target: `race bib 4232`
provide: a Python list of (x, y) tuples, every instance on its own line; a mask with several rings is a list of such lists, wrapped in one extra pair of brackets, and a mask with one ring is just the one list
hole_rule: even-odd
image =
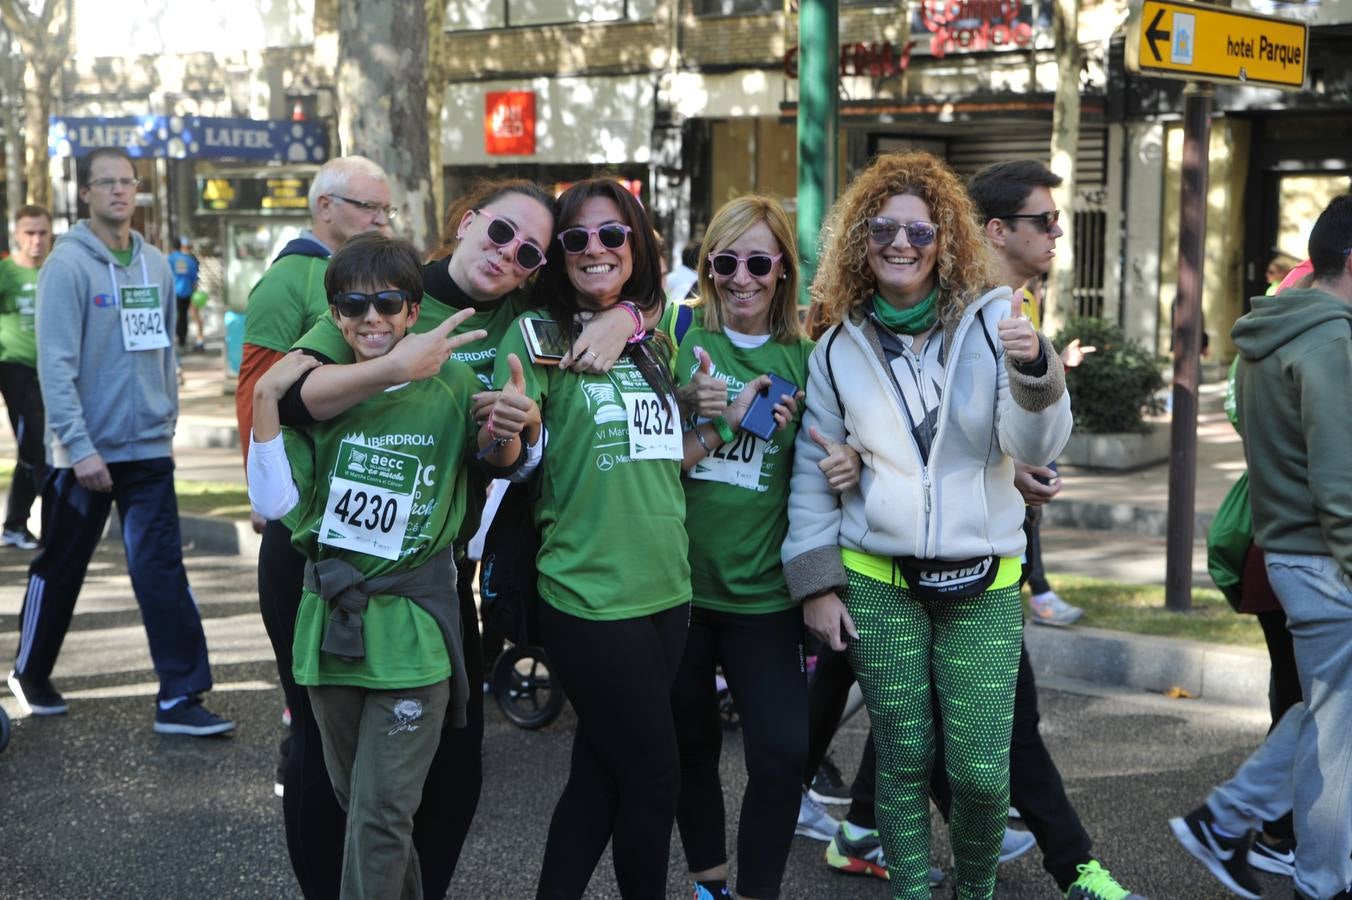
[(682, 432), (675, 413), (675, 401), (669, 398), (663, 398), (651, 393), (632, 393), (626, 392), (621, 395), (625, 405), (629, 426), (630, 457), (636, 460), (659, 459), (681, 459), (683, 455)]

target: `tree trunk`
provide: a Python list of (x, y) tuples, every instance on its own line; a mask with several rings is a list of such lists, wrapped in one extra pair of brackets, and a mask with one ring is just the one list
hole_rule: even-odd
[(390, 0), (344, 0), (340, 10), (337, 82), (338, 129), (343, 153), (364, 155), (382, 166), (389, 175), (392, 203), (401, 212), (393, 227), (423, 252), (435, 242), (437, 219), (429, 159), (429, 138), (427, 124), (427, 91), (428, 49), (427, 18), (423, 5)]
[(27, 4), (12, 0), (0, 0), (0, 14), (10, 32), (20, 43), (24, 56), (25, 134), (25, 175), (28, 201), (50, 208), (51, 191), (48, 170), (48, 126), (54, 87), (69, 53), (70, 35), (70, 0), (46, 0), (37, 14)]
[(31, 57), (26, 64), (24, 107), (25, 137), (24, 164), (24, 175), (28, 202), (51, 209), (51, 182), (48, 165), (48, 137), (51, 106), (51, 86), (59, 69), (54, 70), (38, 64)]
[(12, 221), (14, 211), (25, 203), (21, 161), (24, 154), (24, 147), (18, 121), (17, 103), (24, 95), (22, 63), (18, 57), (9, 52), (13, 40), (7, 29), (0, 29), (0, 38), (6, 51), (4, 60), (0, 62), (3, 85), (4, 148), (5, 158), (5, 197), (8, 216)]
[(446, 5), (444, 0), (426, 0), (428, 47), (428, 79), (426, 113), (427, 131), (429, 138), (429, 161), (435, 217), (432, 240), (434, 245), (444, 236), (439, 232), (447, 207), (443, 167), (441, 118), (444, 106), (449, 66), (449, 49), (445, 34)]
[(1073, 228), (1077, 149), (1080, 119), (1080, 98), (1079, 93), (1081, 54), (1078, 42), (1078, 0), (1055, 0), (1053, 10), (1053, 29), (1058, 76), (1054, 100), (1051, 147), (1051, 169), (1063, 179), (1062, 185), (1051, 192), (1061, 215), (1060, 223), (1065, 235), (1058, 242), (1056, 259), (1046, 293), (1042, 324), (1044, 332), (1050, 335), (1076, 310), (1073, 296), (1075, 263)]

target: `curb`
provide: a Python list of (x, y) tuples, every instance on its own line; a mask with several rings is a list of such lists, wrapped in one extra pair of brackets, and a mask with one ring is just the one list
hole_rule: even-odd
[[(1147, 537), (1168, 537), (1168, 510), (1159, 508), (1136, 506), (1129, 503), (1113, 503), (1066, 499), (1058, 499), (1042, 508), (1044, 527), (1075, 528), (1098, 531), (1109, 531)], [(1214, 512), (1197, 512), (1194, 517), (1194, 536), (1205, 537), (1214, 516)]]
[(1162, 693), (1177, 686), (1193, 697), (1211, 702), (1264, 710), (1268, 708), (1269, 662), (1265, 651), (1167, 637), (1138, 635), (1088, 627), (1053, 628), (1027, 623), (1023, 633), (1037, 677), (1064, 678)]
[(181, 538), (185, 549), (208, 555), (237, 555), (257, 559), (262, 537), (254, 532), (248, 520), (239, 521), (202, 516), (181, 516), (180, 521)]

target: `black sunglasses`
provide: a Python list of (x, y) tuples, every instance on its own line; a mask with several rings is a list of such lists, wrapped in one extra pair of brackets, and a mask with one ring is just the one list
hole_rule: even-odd
[(936, 237), (936, 227), (933, 223), (922, 221), (902, 223), (888, 217), (879, 217), (868, 218), (866, 222), (871, 240), (882, 246), (890, 245), (900, 231), (904, 230), (910, 245), (917, 248), (927, 246), (933, 243)]
[(744, 264), (749, 274), (754, 277), (764, 277), (770, 274), (775, 263), (782, 257), (782, 253), (772, 256), (765, 254), (755, 254), (745, 257), (741, 257), (729, 252), (723, 252), (716, 254), (711, 254), (708, 258), (714, 273), (721, 277), (730, 277), (735, 275), (739, 265)]
[(351, 291), (334, 294), (330, 301), (341, 317), (352, 319), (364, 318), (370, 306), (374, 305), (378, 314), (385, 316), (396, 315), (401, 312), (406, 304), (412, 302), (412, 297), (408, 291), (393, 289), (370, 293)]
[(571, 254), (583, 253), (587, 248), (592, 235), (596, 235), (603, 248), (614, 250), (624, 245), (631, 230), (628, 226), (621, 223), (614, 222), (604, 224), (595, 229), (576, 226), (565, 229), (557, 236), (565, 251)]
[(1038, 226), (1044, 233), (1048, 233), (1059, 221), (1060, 209), (1033, 214), (1014, 214), (991, 217), (1007, 220), (1027, 219), (1036, 222)]
[[(485, 209), (475, 209), (474, 213), (484, 215), (488, 220), (486, 234), (490, 241), (499, 247), (506, 247), (519, 238), (519, 233), (516, 227), (508, 220), (497, 216)], [(520, 238), (514, 257), (515, 263), (522, 269), (530, 273), (546, 263), (545, 253), (538, 245), (526, 238)]]

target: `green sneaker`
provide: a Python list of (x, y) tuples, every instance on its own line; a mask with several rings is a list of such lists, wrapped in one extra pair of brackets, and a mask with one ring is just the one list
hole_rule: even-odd
[(1143, 896), (1125, 890), (1098, 861), (1092, 859), (1087, 863), (1076, 866), (1079, 876), (1066, 892), (1066, 900), (1147, 900)]

